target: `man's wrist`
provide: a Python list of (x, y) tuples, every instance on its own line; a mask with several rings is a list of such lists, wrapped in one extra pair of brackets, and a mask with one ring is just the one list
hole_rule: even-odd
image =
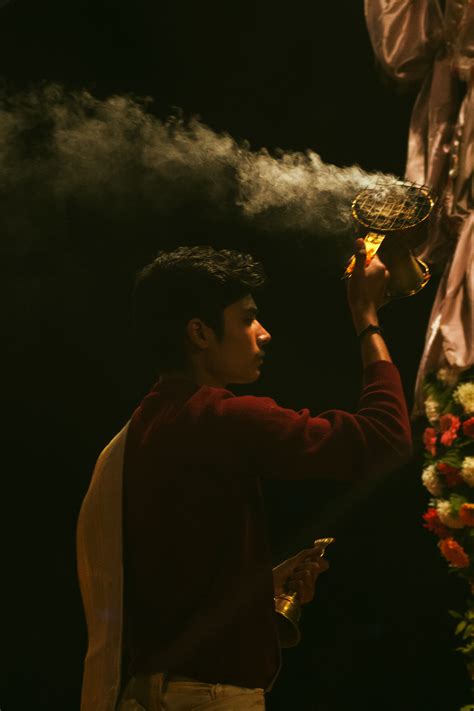
[(353, 314), (353, 321), (356, 333), (359, 335), (369, 326), (374, 326), (379, 327), (379, 322), (377, 312), (373, 311), (374, 312), (367, 312), (363, 314)]
[(358, 332), (358, 338), (361, 350), (362, 362), (365, 367), (371, 363), (379, 360), (390, 361), (392, 360), (380, 328), (377, 324), (369, 324), (360, 332)]
[(364, 328), (359, 332), (358, 331), (357, 335), (360, 341), (361, 340), (367, 335), (369, 335), (375, 333), (382, 335), (382, 330), (380, 326), (372, 323), (370, 323)]

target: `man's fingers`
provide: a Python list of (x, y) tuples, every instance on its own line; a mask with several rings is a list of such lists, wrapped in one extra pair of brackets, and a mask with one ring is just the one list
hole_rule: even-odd
[(287, 582), (288, 589), (292, 590), (297, 587), (313, 588), (316, 580), (318, 576), (329, 568), (327, 561), (321, 561), (321, 564), (312, 563), (293, 571), (292, 575)]
[(365, 241), (361, 238), (357, 238), (355, 244), (355, 267), (353, 268), (360, 270), (365, 268), (367, 256), (367, 251)]
[(291, 560), (294, 564), (295, 568), (303, 563), (310, 561), (320, 561), (325, 552), (326, 545), (316, 545), (311, 548), (304, 549), (294, 556)]
[(287, 582), (286, 587), (289, 592), (297, 593), (302, 604), (309, 602), (313, 599), (316, 581), (320, 574), (329, 568), (329, 563), (323, 557), (316, 560), (303, 562), (295, 567)]
[(318, 559), (321, 555), (321, 550), (318, 551), (315, 547), (312, 548), (304, 549), (290, 559), (294, 564), (296, 566), (306, 561)]
[(298, 565), (300, 562), (315, 561), (320, 561), (323, 557), (325, 553), (325, 546), (320, 546), (318, 545), (305, 551), (306, 555), (301, 557), (298, 562)]
[(320, 570), (312, 568), (305, 568), (295, 572), (291, 575), (290, 581), (311, 582), (316, 575)]
[(292, 580), (288, 582), (287, 588), (289, 592), (294, 592), (298, 593), (300, 598), (300, 602), (306, 601), (308, 594), (311, 594), (313, 589), (311, 585), (306, 585), (303, 581), (297, 580)]
[(304, 571), (309, 571), (314, 573), (318, 573), (326, 571), (329, 567), (328, 561), (321, 557), (318, 561), (304, 563), (295, 567), (291, 577), (293, 577), (297, 574)]
[(301, 581), (309, 584), (313, 584), (317, 577), (328, 569), (329, 565), (327, 561), (321, 560), (321, 563), (308, 563), (304, 566), (299, 567), (293, 571), (288, 581), (288, 585), (292, 581)]
[(322, 570), (311, 571), (307, 569), (306, 570), (300, 571), (290, 578), (287, 584), (287, 590), (298, 594), (299, 599), (302, 604), (305, 604), (313, 599), (315, 591), (316, 580), (317, 580)]

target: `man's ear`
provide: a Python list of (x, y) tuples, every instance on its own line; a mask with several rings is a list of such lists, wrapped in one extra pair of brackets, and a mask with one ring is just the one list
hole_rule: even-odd
[(186, 334), (191, 344), (196, 348), (200, 350), (206, 349), (209, 347), (210, 337), (213, 332), (211, 328), (204, 323), (200, 318), (193, 318), (186, 324)]

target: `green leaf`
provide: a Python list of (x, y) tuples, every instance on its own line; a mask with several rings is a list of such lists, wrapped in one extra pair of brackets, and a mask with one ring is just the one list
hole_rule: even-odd
[(457, 516), (460, 508), (464, 503), (468, 503), (467, 498), (458, 494), (452, 494), (449, 498), (450, 503), (453, 514)]
[(457, 468), (461, 468), (462, 462), (463, 457), (459, 451), (457, 451), (455, 447), (452, 447), (446, 451), (440, 459), (439, 461), (450, 465)]

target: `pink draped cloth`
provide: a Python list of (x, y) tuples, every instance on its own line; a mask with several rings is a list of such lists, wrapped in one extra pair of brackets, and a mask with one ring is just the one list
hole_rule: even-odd
[(473, 218), (474, 200), (474, 2), (470, 0), (447, 0), (443, 14), (438, 0), (364, 0), (368, 31), (376, 57), (387, 74), (400, 83), (421, 82), (410, 123), (406, 171), (407, 180), (431, 186), (439, 198), (440, 208), (427, 227), (427, 239), (418, 249), (417, 255), (443, 271), (428, 325), (424, 350), (419, 367), (415, 389), (414, 415), (423, 413), (423, 380), (427, 373), (443, 366), (462, 371), (474, 364), (473, 324), (474, 320), (474, 266), (473, 262), (474, 224)]
[(123, 603), (122, 520), (122, 488), (124, 451), (128, 427), (128, 422), (100, 455), (95, 466), (90, 485), (80, 511), (77, 529), (77, 554), (78, 574), (88, 631), (88, 647), (84, 665), (81, 705), (81, 711), (114, 711), (120, 691), (121, 682)]

